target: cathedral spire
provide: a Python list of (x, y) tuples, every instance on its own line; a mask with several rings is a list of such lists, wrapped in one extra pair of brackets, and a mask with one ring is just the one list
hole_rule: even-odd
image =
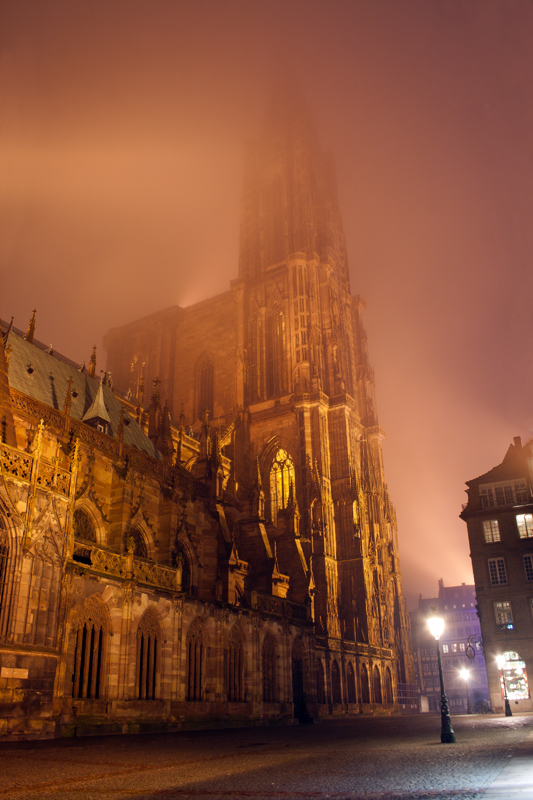
[(348, 275), (344, 235), (338, 205), (334, 168), (330, 157), (321, 152), (315, 127), (305, 101), (294, 87), (278, 89), (271, 102), (261, 141), (250, 147), (245, 172), (241, 226), (240, 277), (256, 277), (294, 253), (303, 253), (308, 259), (317, 254), (320, 261), (330, 263), (331, 267), (347, 281)]

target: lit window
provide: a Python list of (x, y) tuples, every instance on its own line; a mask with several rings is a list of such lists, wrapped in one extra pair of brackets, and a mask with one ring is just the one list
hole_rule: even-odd
[(494, 603), (496, 621), (497, 625), (509, 629), (513, 629), (513, 621), (511, 609), (511, 605), (509, 601), (499, 601)]
[(533, 537), (533, 514), (521, 514), (516, 516), (516, 520), (520, 538), (529, 538)]
[(506, 584), (507, 582), (505, 563), (503, 558), (497, 558), (493, 559), (488, 560), (489, 573), (491, 585), (497, 585)]
[(533, 555), (527, 553), (524, 557), (524, 564), (526, 576), (526, 580), (533, 581)]
[(292, 484), (294, 492), (295, 476), (295, 472), (292, 460), (286, 451), (280, 449), (277, 453), (272, 465), (270, 473), (271, 507), (272, 522), (276, 523), (278, 511), (287, 507)]
[(449, 651), (449, 646), (447, 644), (443, 644), (442, 647), (442, 652), (444, 653), (448, 653)]
[(494, 519), (489, 520), (483, 520), (483, 527), (484, 537), (485, 543), (500, 542), (500, 534), (499, 529), (498, 520)]
[(459, 643), (459, 651), (461, 652), (465, 652), (465, 644), (463, 643)]
[(452, 652), (455, 653), (456, 653), (458, 648), (456, 643), (454, 643), (450, 646), (452, 647)]

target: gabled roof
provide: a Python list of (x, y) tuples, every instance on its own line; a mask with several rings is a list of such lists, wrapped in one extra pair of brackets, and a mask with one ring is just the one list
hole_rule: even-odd
[(100, 381), (96, 395), (90, 407), (84, 415), (82, 421), (87, 422), (98, 419), (108, 423), (111, 422), (105, 403), (103, 392), (103, 383)]
[(529, 458), (531, 458), (532, 441), (523, 446), (518, 437), (514, 444), (510, 445), (506, 453), (502, 462), (489, 471), (474, 479), (467, 481), (467, 486), (479, 483), (491, 483), (529, 477)]
[[(63, 413), (69, 383), (71, 380), (71, 399), (70, 416), (76, 420), (83, 421), (99, 416), (109, 424), (109, 434), (116, 439), (123, 405), (108, 386), (104, 386), (99, 380), (90, 377), (88, 373), (74, 362), (60, 355), (47, 352), (41, 342), (27, 342), (21, 334), (13, 329), (8, 335), (5, 347), (9, 356), (8, 371), (9, 387)], [(124, 416), (124, 443), (134, 447), (157, 459), (162, 458), (151, 441), (133, 418), (125, 411)]]

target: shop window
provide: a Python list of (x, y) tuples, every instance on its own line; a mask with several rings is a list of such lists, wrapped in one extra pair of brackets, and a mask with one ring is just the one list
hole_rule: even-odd
[[(502, 684), (504, 681), (508, 699), (512, 701), (525, 699), (529, 699), (529, 691), (527, 674), (525, 662), (521, 659), (519, 654), (514, 651), (508, 651), (503, 653), (504, 663), (501, 673)], [(502, 696), (504, 694), (502, 685)]]

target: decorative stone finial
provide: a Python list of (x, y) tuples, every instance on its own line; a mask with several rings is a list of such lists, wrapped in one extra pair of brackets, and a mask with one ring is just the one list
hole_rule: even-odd
[(29, 322), (25, 339), (32, 344), (34, 336), (35, 331), (36, 317), (36, 310), (34, 307), (32, 314), (32, 316)]
[(89, 376), (93, 378), (95, 377), (97, 360), (96, 362), (96, 345), (93, 346), (93, 350), (89, 363)]

